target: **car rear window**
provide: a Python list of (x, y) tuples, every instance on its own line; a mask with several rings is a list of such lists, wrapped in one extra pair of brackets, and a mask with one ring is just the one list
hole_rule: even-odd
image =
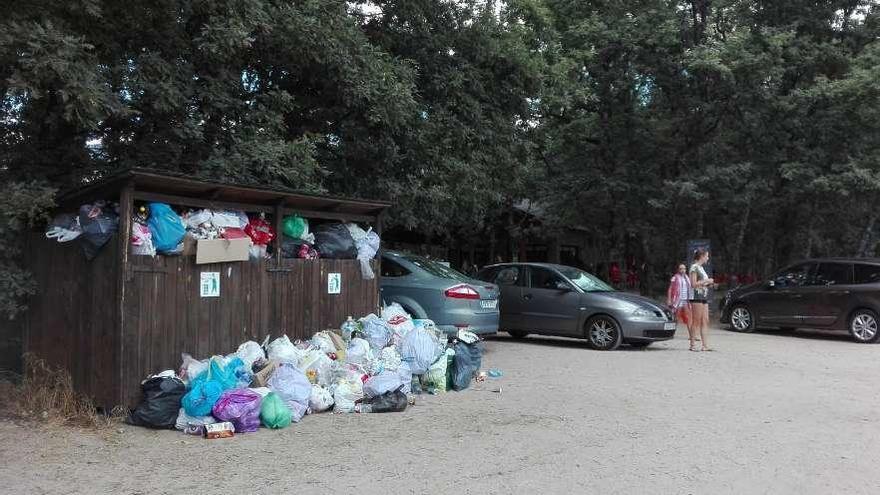
[(466, 281), (471, 279), (469, 277), (455, 270), (440, 263), (416, 256), (410, 255), (404, 255), (403, 258), (432, 275), (442, 278), (450, 279), (458, 281)]
[(876, 283), (880, 282), (880, 265), (857, 264), (855, 265), (854, 282), (857, 284), (861, 284)]

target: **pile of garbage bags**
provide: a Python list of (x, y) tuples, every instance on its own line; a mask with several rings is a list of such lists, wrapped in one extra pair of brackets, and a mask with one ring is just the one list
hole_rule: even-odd
[[(131, 248), (134, 255), (190, 255), (197, 240), (230, 239), (250, 239), (250, 258), (255, 259), (268, 258), (272, 256), (270, 247), (277, 234), (263, 213), (249, 216), (245, 212), (204, 209), (198, 210), (190, 209), (179, 215), (169, 204), (155, 202), (137, 207), (132, 217)], [(293, 215), (282, 218), (281, 256), (286, 258), (321, 259), (359, 259), (364, 279), (375, 278), (370, 262), (377, 256), (381, 238), (371, 229), (365, 230), (353, 223), (330, 223), (318, 225), (311, 233), (308, 219)], [(79, 241), (87, 258), (91, 261), (119, 228), (119, 204), (102, 201), (82, 205), (77, 214), (61, 214), (55, 217), (46, 232), (46, 237), (61, 242)]]
[(179, 370), (167, 370), (148, 378), (142, 383), (143, 401), (132, 411), (128, 421), (132, 424), (161, 429), (175, 428), (190, 434), (204, 434), (206, 425), (221, 422), (231, 422), (236, 433), (256, 431), (260, 426), (277, 430), (302, 421), (305, 416), (330, 411), (336, 413), (399, 412), (406, 409), (413, 394), (425, 392), (432, 393), (466, 389), (479, 373), (482, 352), (478, 338), (474, 334), (462, 335), (449, 348), (446, 336), (429, 320), (414, 320), (397, 304), (384, 308), (381, 315), (370, 314), (356, 321), (349, 317), (340, 330), (318, 332), (308, 341), (291, 341), (286, 335), (259, 343), (252, 341), (245, 342), (233, 353), (200, 360), (184, 353)]

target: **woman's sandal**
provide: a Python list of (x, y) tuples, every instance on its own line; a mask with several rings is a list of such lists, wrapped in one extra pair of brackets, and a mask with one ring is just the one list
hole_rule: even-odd
[(715, 352), (715, 350), (711, 348), (706, 347), (702, 347), (701, 350), (703, 352)]
[(694, 341), (691, 341), (690, 343), (689, 350), (695, 352), (700, 352), (695, 348), (695, 344)]

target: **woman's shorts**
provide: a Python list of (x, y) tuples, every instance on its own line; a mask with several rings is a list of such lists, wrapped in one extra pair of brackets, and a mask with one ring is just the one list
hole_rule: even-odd
[(708, 300), (706, 299), (691, 299), (689, 302), (693, 304), (708, 304)]

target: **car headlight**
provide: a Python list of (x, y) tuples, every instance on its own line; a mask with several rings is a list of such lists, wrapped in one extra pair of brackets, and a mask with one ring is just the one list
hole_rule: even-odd
[(638, 308), (633, 311), (632, 316), (642, 318), (654, 316), (654, 312), (643, 308)]

